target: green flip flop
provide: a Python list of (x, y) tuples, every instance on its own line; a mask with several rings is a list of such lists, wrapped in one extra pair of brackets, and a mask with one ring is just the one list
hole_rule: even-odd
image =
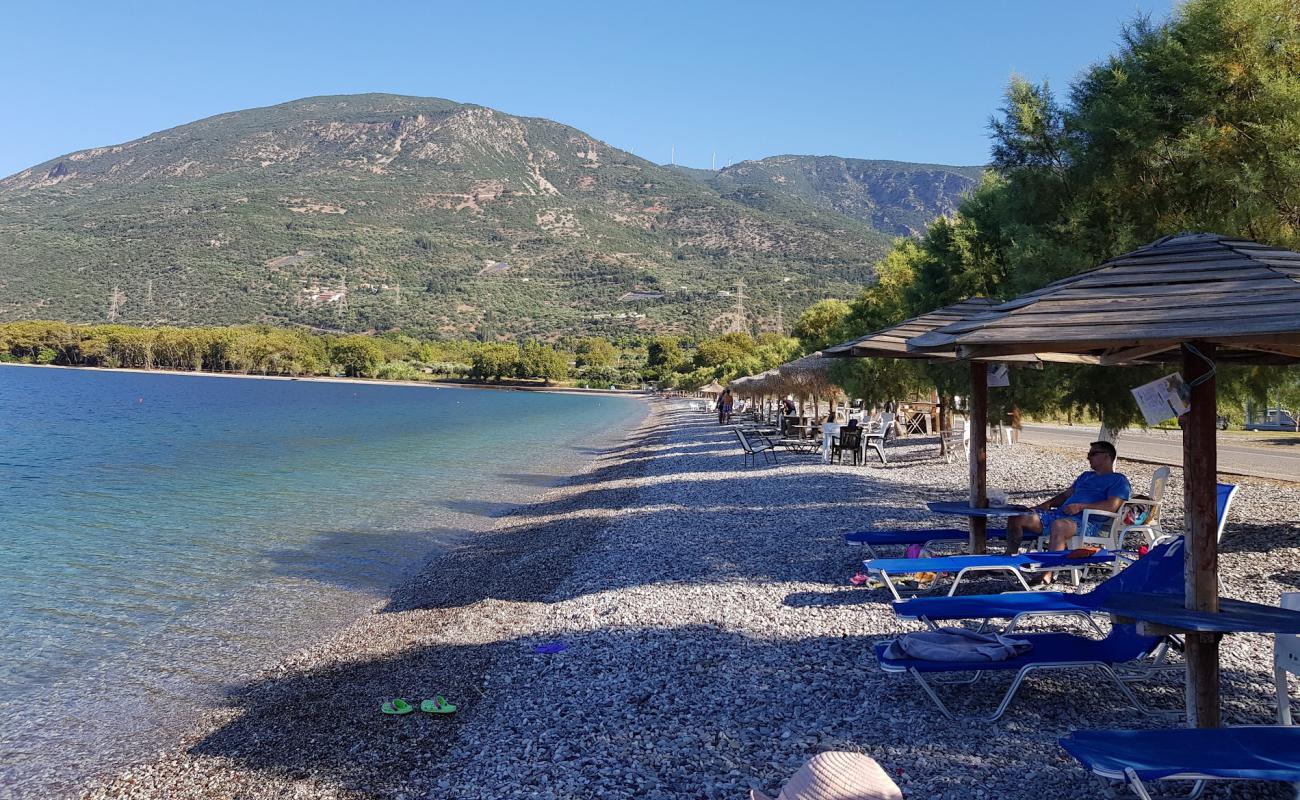
[(384, 702), (381, 708), (382, 713), (392, 715), (401, 715), (411, 713), (414, 709), (411, 705), (401, 698), (397, 698), (389, 701)]
[(446, 701), (445, 697), (441, 695), (437, 695), (435, 699), (429, 700), (424, 700), (421, 704), (421, 710), (428, 713), (435, 714), (454, 714), (457, 710), (457, 706)]

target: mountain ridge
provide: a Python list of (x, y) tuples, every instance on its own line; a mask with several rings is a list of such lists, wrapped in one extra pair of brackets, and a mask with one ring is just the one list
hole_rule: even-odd
[[(847, 296), (872, 277), (871, 266), (893, 238), (803, 185), (798, 193), (766, 191), (767, 204), (754, 202), (757, 179), (798, 172), (790, 163), (722, 176), (719, 187), (629, 154), (562, 123), (449, 100), (376, 94), (308, 97), (262, 108), (218, 114), (118, 144), (55, 157), (0, 181), (0, 321), (33, 318), (193, 325), (259, 322), (363, 330), (407, 329), (425, 334), (495, 336), (753, 329), (826, 296)], [(735, 288), (741, 281), (749, 305), (737, 322)]]

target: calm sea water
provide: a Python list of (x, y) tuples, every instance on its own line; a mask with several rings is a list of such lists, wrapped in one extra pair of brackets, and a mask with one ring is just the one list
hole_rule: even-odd
[(149, 752), (232, 680), (355, 618), (451, 539), (488, 525), (493, 514), (555, 482), (594, 450), (613, 442), (645, 415), (646, 406), (636, 399), (482, 390), (256, 380), (0, 367), (0, 796), (41, 796)]

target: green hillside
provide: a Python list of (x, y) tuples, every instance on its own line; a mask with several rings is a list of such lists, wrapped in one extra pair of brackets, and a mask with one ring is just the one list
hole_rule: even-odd
[[(266, 323), (355, 331), (401, 329), (427, 335), (495, 337), (508, 334), (615, 333), (720, 329), (732, 324), (737, 281), (744, 280), (746, 327), (759, 328), (826, 296), (849, 296), (872, 278), (871, 264), (883, 254), (898, 226), (882, 232), (865, 216), (838, 212), (839, 199), (818, 197), (816, 186), (761, 203), (746, 164), (713, 174), (716, 185), (652, 164), (561, 124), (443, 100), (377, 94), (312, 98), (217, 116), (122, 144), (69, 154), (0, 181), (0, 322), (32, 318), (176, 325)], [(884, 219), (920, 213), (909, 201)], [(928, 184), (896, 195), (928, 197)]]

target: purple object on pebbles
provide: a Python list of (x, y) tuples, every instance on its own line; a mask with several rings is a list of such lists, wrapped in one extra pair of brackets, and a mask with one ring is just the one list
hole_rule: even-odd
[(549, 642), (535, 647), (534, 652), (538, 654), (552, 654), (561, 652), (567, 649), (567, 645), (562, 642)]

